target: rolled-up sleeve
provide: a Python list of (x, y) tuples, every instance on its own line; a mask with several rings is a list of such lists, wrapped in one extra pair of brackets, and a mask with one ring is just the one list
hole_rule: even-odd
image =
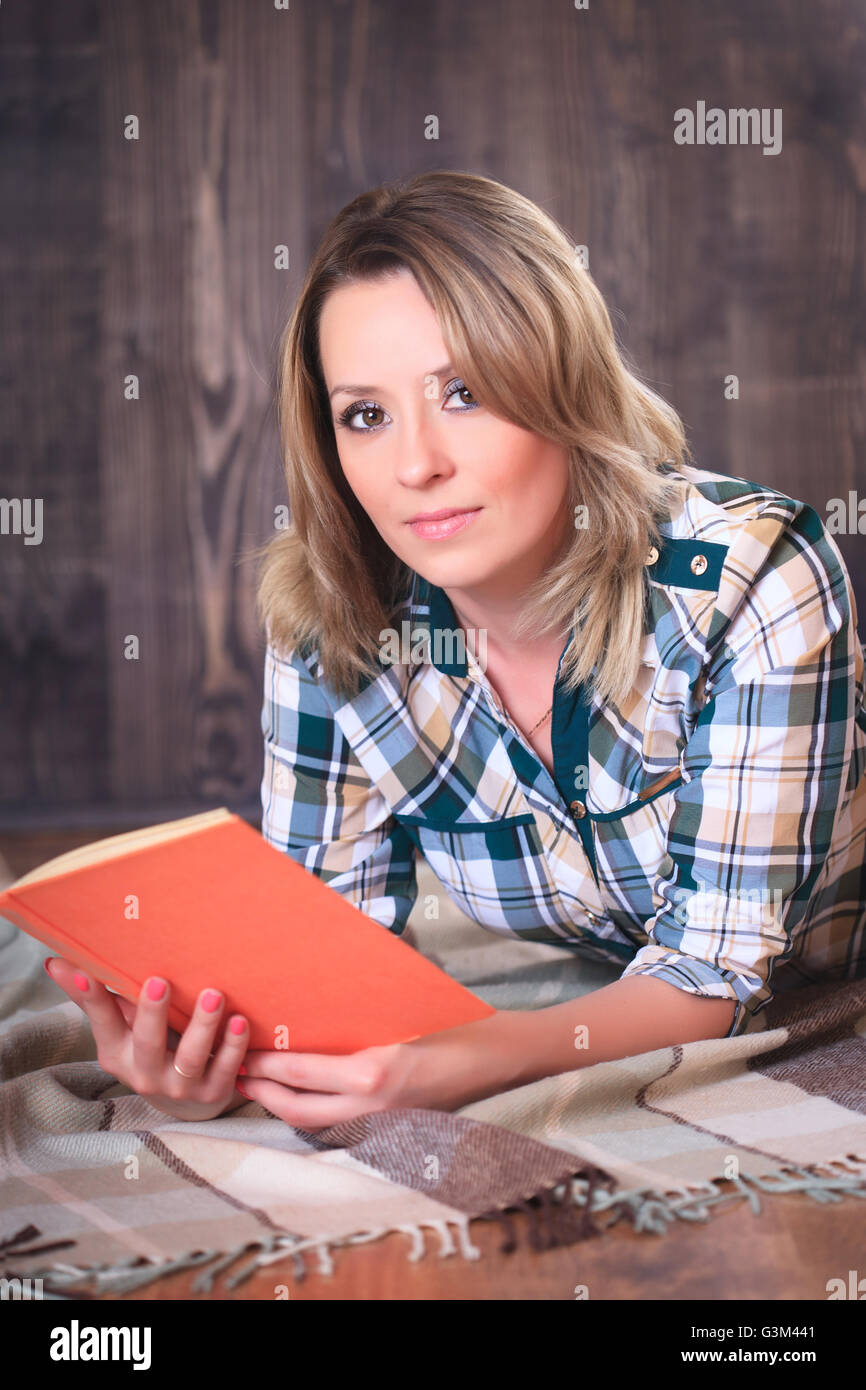
[(261, 786), (262, 834), (267, 842), (286, 853), (375, 920), (399, 936), (403, 931), (417, 894), (414, 846), (347, 742), (316, 679), (298, 651), (283, 659), (269, 641), (266, 648), (261, 726), (264, 739), (264, 762)]
[(734, 567), (727, 592), (742, 591), (729, 615), (717, 608), (708, 636), (707, 699), (682, 754), (683, 783), (675, 790), (665, 858), (653, 887), (662, 904), (645, 926), (649, 938), (622, 974), (652, 974), (690, 993), (730, 999), (737, 1004), (728, 1037), (740, 1035), (752, 1014), (772, 997), (773, 970), (788, 954), (828, 855), (836, 819), (851, 792), (858, 644), (856, 605), (842, 557), (813, 509), (793, 502), (795, 515), (761, 514), (744, 528), (742, 552), (732, 546), (726, 562)]

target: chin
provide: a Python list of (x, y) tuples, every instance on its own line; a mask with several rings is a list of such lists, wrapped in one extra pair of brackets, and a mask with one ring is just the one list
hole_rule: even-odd
[(417, 556), (415, 561), (409, 561), (410, 566), (431, 583), (443, 589), (453, 588), (459, 590), (471, 591), (475, 589), (481, 589), (496, 577), (497, 571), (487, 566), (482, 568), (477, 565), (459, 561), (455, 558), (450, 561), (448, 557)]

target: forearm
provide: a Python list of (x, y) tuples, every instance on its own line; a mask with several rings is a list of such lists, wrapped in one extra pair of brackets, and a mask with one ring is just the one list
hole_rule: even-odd
[(666, 1046), (725, 1036), (732, 1025), (736, 1004), (731, 1000), (692, 995), (658, 978), (647, 975), (631, 975), (570, 1002), (534, 1011), (522, 1011), (512, 1016), (513, 1029), (503, 1040), (507, 1055), (502, 1057), (511, 1087), (605, 1061), (632, 1056)]

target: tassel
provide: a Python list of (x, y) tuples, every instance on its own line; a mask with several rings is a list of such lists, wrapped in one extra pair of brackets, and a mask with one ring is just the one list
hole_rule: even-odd
[(26, 1255), (67, 1248), (73, 1246), (78, 1242), (68, 1239), (20, 1249), (14, 1248), (43, 1234), (36, 1226), (30, 1224), (22, 1228), (12, 1236), (0, 1240), (0, 1254), (13, 1251), (15, 1255)]

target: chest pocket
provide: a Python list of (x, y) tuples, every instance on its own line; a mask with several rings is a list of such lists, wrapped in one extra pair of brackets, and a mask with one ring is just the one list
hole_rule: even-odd
[(618, 819), (631, 813), (642, 809), (656, 799), (672, 791), (683, 782), (681, 766), (677, 766), (655, 779), (644, 788), (637, 797), (625, 806), (606, 813), (597, 813), (587, 810), (587, 816), (594, 822), (607, 822)]
[(518, 815), (489, 821), (456, 821), (434, 816), (395, 816), (426, 857), (447, 855), (457, 862), (488, 861), (504, 864), (522, 854), (536, 852), (540, 846), (534, 815), (530, 811)]
[[(642, 758), (668, 769), (650, 775), (639, 792), (623, 806), (614, 806), (607, 810), (593, 810), (591, 789), (587, 799), (587, 817), (594, 822), (610, 822), (640, 811), (659, 798), (672, 792), (684, 782), (682, 765), (685, 748), (699, 721), (708, 718), (712, 711), (708, 706), (713, 697), (707, 693), (707, 670), (705, 666), (699, 673), (686, 699), (674, 686), (668, 690), (656, 689), (653, 700), (647, 702), (643, 717)], [(627, 769), (622, 768), (623, 780), (628, 774)]]
[(490, 830), (498, 828), (506, 828), (535, 822), (533, 812), (525, 812), (514, 816), (496, 819), (488, 822), (468, 820), (464, 821), (456, 820), (433, 813), (422, 816), (403, 815), (395, 814), (395, 819), (405, 826), (425, 827), (433, 831), (451, 831)]

